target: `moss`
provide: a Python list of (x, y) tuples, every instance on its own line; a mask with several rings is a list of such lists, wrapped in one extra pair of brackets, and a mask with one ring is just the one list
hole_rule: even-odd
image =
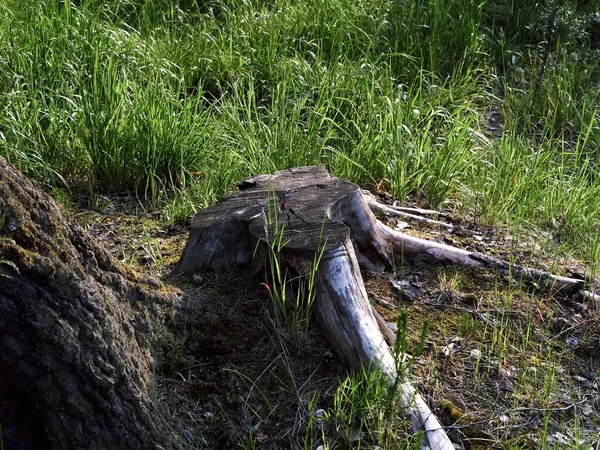
[(445, 414), (454, 422), (458, 421), (464, 416), (464, 412), (457, 408), (451, 400), (445, 399), (440, 403), (440, 405)]

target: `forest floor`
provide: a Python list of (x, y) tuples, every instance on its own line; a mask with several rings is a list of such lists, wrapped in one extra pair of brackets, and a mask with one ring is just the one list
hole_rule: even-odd
[[(186, 243), (187, 227), (170, 225), (160, 215), (149, 213), (129, 196), (106, 198), (101, 210), (73, 206), (74, 220), (84, 226), (118, 258), (139, 272), (150, 274), (183, 291), (185, 301), (179, 315), (172, 320), (173, 340), (166, 343), (157, 375), (156, 394), (166, 406), (165, 412), (181, 441), (193, 448), (229, 449), (234, 448), (276, 449), (281, 448), (405, 448), (401, 414), (388, 429), (373, 429), (373, 408), (343, 404), (354, 401), (354, 389), (368, 395), (359, 381), (349, 382), (348, 374), (328, 348), (323, 330), (314, 323), (299, 337), (274, 326), (273, 312), (265, 273), (200, 273), (173, 277), (173, 269)], [(459, 448), (596, 448), (600, 440), (600, 306), (576, 298), (568, 299), (541, 293), (488, 272), (405, 260), (391, 273), (363, 273), (370, 300), (387, 320), (394, 323), (402, 308), (409, 314), (408, 348), (416, 348), (426, 321), (428, 326), (424, 349), (410, 369), (410, 377)], [(461, 218), (448, 207), (439, 219), (455, 225), (453, 231), (380, 217), (389, 225), (407, 233), (568, 276), (587, 276), (584, 264), (571, 256), (548, 253), (553, 238), (551, 234), (482, 226), (469, 216)], [(382, 201), (392, 202), (389, 196), (381, 194)], [(396, 437), (382, 436), (394, 431)]]

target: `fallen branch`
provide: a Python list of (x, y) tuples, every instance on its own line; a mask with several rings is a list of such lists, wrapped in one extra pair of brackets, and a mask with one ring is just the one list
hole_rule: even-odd
[[(454, 230), (454, 225), (431, 219), (410, 213), (402, 211), (395, 207), (387, 205), (382, 204), (369, 199), (366, 199), (367, 204), (371, 210), (376, 213), (381, 213), (394, 216), (438, 226), (442, 228), (446, 229), (450, 231)], [(430, 213), (433, 211), (425, 210)]]

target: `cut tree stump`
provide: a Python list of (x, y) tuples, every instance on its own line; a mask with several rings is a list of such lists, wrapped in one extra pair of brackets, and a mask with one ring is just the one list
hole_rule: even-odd
[[(284, 245), (280, 255), (280, 262), (300, 274), (308, 273), (316, 251), (323, 251), (316, 277), (316, 299), (313, 307), (332, 348), (348, 366), (358, 370), (362, 367), (370, 367), (381, 371), (392, 386), (398, 377), (395, 360), (381, 332), (368, 300), (360, 268), (371, 270), (394, 265), (394, 258), (404, 254), (439, 261), (495, 270), (536, 284), (540, 287), (566, 294), (596, 295), (584, 290), (585, 281), (557, 276), (542, 271), (516, 266), (494, 258), (417, 238), (393, 230), (378, 221), (371, 209), (381, 210), (381, 205), (368, 203), (357, 184), (331, 176), (323, 167), (311, 166), (282, 171), (269, 175), (260, 175), (238, 182), (239, 192), (225, 198), (219, 204), (201, 211), (193, 219), (187, 244), (176, 269), (176, 274), (207, 269), (218, 271), (261, 264), (267, 252), (268, 240), (280, 232)], [(454, 449), (442, 426), (413, 386), (405, 382), (399, 386), (399, 399), (415, 429), (425, 431), (424, 448), (450, 450)]]
[(167, 293), (161, 283), (138, 275), (117, 261), (82, 229), (69, 223), (51, 198), (0, 158), (0, 414), (1, 440), (5, 450), (76, 449), (100, 450), (111, 449), (176, 449), (181, 447), (149, 394), (154, 364), (151, 352), (155, 343), (163, 334), (161, 326), (161, 308), (171, 309), (177, 306), (177, 296)]

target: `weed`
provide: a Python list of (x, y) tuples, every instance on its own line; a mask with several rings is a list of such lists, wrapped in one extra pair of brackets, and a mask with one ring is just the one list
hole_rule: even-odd
[(305, 274), (292, 275), (290, 269), (284, 265), (282, 253), (287, 243), (285, 229), (285, 224), (280, 223), (277, 197), (269, 190), (267, 201), (267, 211), (263, 211), (265, 236), (268, 248), (268, 262), (271, 282), (265, 284), (273, 302), (277, 327), (280, 331), (285, 323), (291, 326), (291, 334), (296, 342), (302, 334), (307, 331), (312, 308), (316, 295), (315, 284), (318, 268), (326, 246), (326, 241), (322, 239), (325, 223), (325, 217), (322, 223), (318, 246)]
[(152, 239), (147, 233), (144, 233), (142, 237), (141, 247), (146, 254), (145, 256), (151, 264), (154, 270), (159, 272), (164, 268), (165, 263), (160, 246), (160, 242)]

